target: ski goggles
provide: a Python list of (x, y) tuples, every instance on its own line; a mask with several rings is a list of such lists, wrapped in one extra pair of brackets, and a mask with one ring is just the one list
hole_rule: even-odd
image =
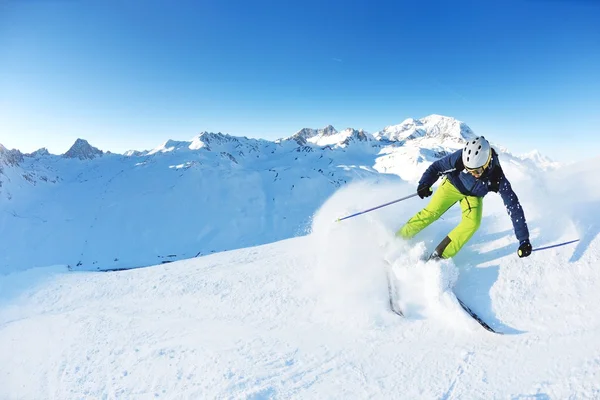
[(482, 166), (482, 167), (475, 168), (473, 169), (465, 167), (466, 170), (471, 173), (477, 175), (482, 175), (485, 170), (486, 166)]
[(490, 155), (487, 161), (483, 166), (476, 168), (469, 168), (465, 166), (465, 169), (469, 172), (476, 175), (482, 175), (489, 165), (491, 161), (491, 153), (490, 151)]

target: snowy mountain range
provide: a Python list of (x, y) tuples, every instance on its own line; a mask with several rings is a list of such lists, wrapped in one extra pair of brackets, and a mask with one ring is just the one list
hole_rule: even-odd
[[(450, 117), (433, 115), (419, 120), (410, 119), (372, 134), (351, 128), (338, 132), (332, 125), (321, 129), (303, 129), (288, 138), (272, 141), (204, 132), (189, 141), (169, 140), (152, 150), (128, 152), (124, 155), (105, 153), (79, 138), (63, 156), (51, 155), (45, 148), (29, 154), (0, 147), (0, 236), (7, 239), (0, 242), (0, 271), (68, 263), (72, 268), (89, 269), (125, 268), (175, 260), (219, 251), (267, 243), (304, 234), (308, 231), (312, 216), (325, 199), (348, 182), (365, 179), (416, 182), (426, 167), (435, 160), (460, 148), (464, 141), (476, 136), (467, 125)], [(538, 153), (517, 157), (499, 148), (502, 161), (519, 176), (531, 173), (531, 169), (547, 170), (558, 166)]]
[[(272, 142), (204, 132), (189, 141), (168, 141), (154, 149), (120, 155), (100, 152), (82, 139), (62, 157), (42, 150), (29, 155), (0, 147), (0, 360), (0, 399), (84, 398), (247, 399), (595, 399), (600, 398), (600, 318), (595, 310), (600, 298), (600, 187), (589, 184), (600, 158), (560, 167), (537, 153), (516, 157), (497, 145), (504, 169), (524, 208), (534, 251), (528, 258), (517, 258), (513, 228), (499, 195), (486, 195), (481, 227), (456, 257), (436, 263), (422, 260), (461, 219), (461, 207), (454, 207), (411, 241), (396, 240), (393, 232), (426, 203), (416, 197), (339, 223), (335, 219), (415, 192), (415, 181), (430, 162), (462, 146), (473, 134), (467, 126), (450, 118), (435, 116), (408, 121), (371, 135), (357, 130), (305, 129), (288, 138)], [(390, 311), (386, 270), (399, 289), (393, 301), (402, 307), (404, 318)], [(474, 311), (501, 336), (486, 331), (460, 307), (456, 295)], [(579, 239), (574, 243), (556, 248), (554, 244)]]

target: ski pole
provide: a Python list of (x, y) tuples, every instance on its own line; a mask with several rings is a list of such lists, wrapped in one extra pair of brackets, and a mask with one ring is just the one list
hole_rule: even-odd
[(341, 218), (337, 218), (336, 222), (339, 222), (350, 218), (376, 210), (392, 204), (414, 197), (418, 195), (418, 193), (415, 193), (408, 196), (389, 202), (369, 209)]
[(581, 239), (577, 239), (575, 240), (569, 241), (553, 245), (544, 247), (537, 248), (532, 250), (532, 252), (537, 251), (544, 250), (561, 246), (567, 245), (573, 243), (577, 242)]

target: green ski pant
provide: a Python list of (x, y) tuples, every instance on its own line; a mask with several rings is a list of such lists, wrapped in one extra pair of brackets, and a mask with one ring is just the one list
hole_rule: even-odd
[(410, 239), (441, 216), (452, 206), (459, 201), (462, 211), (462, 221), (448, 235), (440, 244), (436, 249), (438, 255), (444, 258), (450, 258), (457, 254), (460, 249), (467, 243), (480, 226), (482, 216), (483, 198), (465, 195), (460, 192), (445, 178), (441, 185), (433, 194), (429, 204), (410, 219), (395, 235), (406, 239)]

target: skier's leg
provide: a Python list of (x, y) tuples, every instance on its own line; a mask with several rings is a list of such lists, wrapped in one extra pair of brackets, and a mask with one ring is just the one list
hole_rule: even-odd
[(457, 254), (460, 249), (467, 243), (479, 227), (482, 220), (483, 198), (479, 197), (468, 196), (460, 201), (462, 212), (462, 219), (458, 226), (450, 232), (446, 238), (436, 247), (435, 254), (439, 255), (443, 258), (450, 258)]
[(396, 236), (405, 239), (409, 239), (413, 237), (422, 230), (436, 220), (458, 201), (464, 197), (450, 182), (445, 179), (439, 188), (434, 192), (430, 201), (427, 206), (412, 217), (401, 229), (397, 231)]

